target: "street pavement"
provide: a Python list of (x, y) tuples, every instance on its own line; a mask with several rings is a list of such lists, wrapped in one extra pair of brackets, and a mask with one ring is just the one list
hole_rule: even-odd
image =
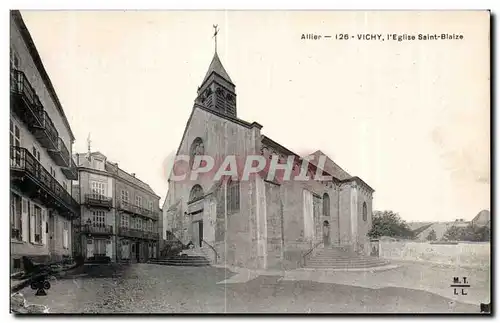
[(368, 288), (356, 286), (307, 280), (292, 280), (279, 275), (259, 275), (240, 282), (228, 283), (237, 273), (224, 268), (206, 267), (176, 267), (148, 264), (136, 264), (124, 265), (102, 265), (84, 266), (70, 272), (64, 277), (51, 282), (52, 286), (47, 292), (48, 296), (35, 296), (35, 291), (26, 288), (21, 291), (28, 303), (42, 304), (49, 308), (50, 313), (295, 313), (448, 313), (452, 312), (467, 313), (479, 313), (479, 305), (466, 304), (425, 291), (396, 287)]

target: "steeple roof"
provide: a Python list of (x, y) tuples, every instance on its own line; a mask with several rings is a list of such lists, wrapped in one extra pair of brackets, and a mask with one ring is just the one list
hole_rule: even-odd
[(208, 70), (203, 80), (202, 84), (204, 84), (213, 72), (217, 74), (224, 79), (232, 84), (233, 84), (233, 82), (224, 68), (217, 54), (217, 52), (216, 51), (212, 60)]

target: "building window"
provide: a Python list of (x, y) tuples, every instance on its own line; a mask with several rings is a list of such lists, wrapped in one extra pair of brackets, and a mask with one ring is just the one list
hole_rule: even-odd
[[(40, 162), (41, 159), (40, 154), (40, 149), (38, 149), (34, 144), (32, 148), (33, 154), (33, 156)], [(53, 176), (54, 176), (54, 174), (50, 174)]]
[(100, 159), (94, 158), (93, 162), (94, 162), (93, 168), (97, 170), (105, 170), (104, 167), (104, 161)]
[(95, 239), (94, 242), (94, 256), (102, 256), (102, 257), (106, 256), (106, 240), (102, 239)]
[(139, 217), (135, 217), (133, 222), (135, 223), (134, 229), (137, 230), (142, 230), (142, 219)]
[(10, 145), (17, 147), (19, 147), (21, 146), (20, 141), (20, 130), (17, 124), (16, 125), (12, 119), (10, 121)]
[(148, 220), (148, 226), (147, 228), (148, 232), (153, 232), (153, 222), (152, 220)]
[[(11, 119), (10, 120), (10, 145), (14, 147), (20, 147), (21, 145), (20, 130), (18, 125)], [(13, 165), (20, 166), (21, 162), (21, 154), (20, 150), (15, 149), (12, 151), (11, 158), (11, 162)]]
[(18, 195), (11, 192), (11, 207), (10, 211), (11, 215), (11, 238), (17, 240), (22, 240), (22, 233), (22, 198)]
[(124, 228), (129, 228), (129, 215), (127, 214), (123, 214), (122, 213), (121, 218), (120, 226)]
[(122, 190), (121, 193), (121, 199), (124, 204), (127, 204), (129, 201), (129, 192), (125, 190)]
[(142, 196), (140, 196), (136, 195), (136, 201), (135, 199), (136, 205), (136, 206), (141, 207), (142, 207)]
[(367, 221), (367, 206), (366, 202), (363, 202), (363, 207), (362, 212), (363, 220), (366, 221)]
[(106, 183), (92, 181), (91, 184), (92, 197), (96, 199), (103, 199), (106, 195)]
[(326, 192), (323, 196), (323, 215), (326, 216), (330, 216), (330, 199), (328, 194)]
[(69, 249), (69, 223), (68, 221), (64, 221), (63, 224), (63, 248), (65, 249)]
[(199, 185), (197, 184), (192, 187), (189, 198), (189, 202), (192, 202), (200, 199), (203, 198), (204, 194), (202, 187)]
[(14, 269), (21, 269), (21, 258), (15, 258), (13, 263)]
[(194, 165), (194, 162), (195, 156), (200, 156), (204, 155), (205, 152), (203, 140), (199, 137), (195, 138), (191, 146), (190, 151), (190, 162), (189, 160), (190, 165), (190, 169), (198, 168), (201, 165)]
[(10, 62), (11, 68), (18, 69), (19, 69), (20, 64), (20, 60), (19, 57), (16, 52), (12, 49), (10, 51)]
[(42, 211), (40, 207), (35, 205), (34, 207), (35, 223), (35, 237), (34, 241), (37, 243), (42, 243), (42, 216), (41, 211)]
[(105, 212), (103, 211), (92, 211), (92, 222), (93, 226), (100, 227), (104, 227), (105, 225)]
[(152, 211), (153, 211), (153, 205), (154, 205), (153, 201), (149, 201), (149, 210)]
[(227, 185), (227, 208), (229, 213), (239, 212), (240, 208), (240, 186), (238, 181), (234, 181), (230, 180)]

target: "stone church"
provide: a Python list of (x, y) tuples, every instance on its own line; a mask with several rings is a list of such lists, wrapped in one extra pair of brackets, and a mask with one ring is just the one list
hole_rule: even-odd
[[(192, 242), (196, 250), (201, 252), (214, 262), (249, 268), (265, 268), (288, 269), (300, 266), (303, 256), (315, 248), (328, 248), (332, 246), (341, 246), (355, 253), (368, 255), (370, 250), (367, 234), (371, 227), (373, 189), (360, 178), (349, 174), (326, 156), (326, 161), (318, 171), (331, 176), (330, 180), (284, 181), (269, 180), (262, 172), (248, 180), (215, 180), (205, 177), (194, 180), (173, 181), (171, 172), (169, 179), (169, 187), (163, 208), (165, 222), (163, 232), (167, 233), (167, 240), (179, 239), (184, 243)], [(297, 164), (306, 156), (299, 156), (262, 133), (263, 126), (256, 122), (248, 122), (238, 118), (235, 86), (216, 53), (198, 90), (198, 94), (177, 151), (177, 156), (182, 155), (192, 156), (202, 154), (213, 156), (233, 155), (238, 156), (262, 155), (267, 159), (277, 155), (282, 160), (293, 155)], [(310, 158), (308, 174), (317, 171), (319, 167), (318, 160), (323, 153), (317, 150)]]

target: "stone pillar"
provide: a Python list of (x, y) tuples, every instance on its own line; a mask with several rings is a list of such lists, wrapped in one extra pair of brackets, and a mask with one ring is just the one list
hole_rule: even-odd
[(256, 228), (257, 256), (258, 262), (257, 260), (258, 267), (263, 269), (267, 268), (267, 227), (266, 204), (265, 185), (263, 179), (258, 176), (255, 177), (256, 205)]
[(353, 249), (356, 253), (358, 250), (359, 241), (358, 230), (358, 197), (357, 190), (358, 190), (357, 186), (355, 182), (353, 182), (351, 188), (351, 223), (351, 242), (353, 246)]

